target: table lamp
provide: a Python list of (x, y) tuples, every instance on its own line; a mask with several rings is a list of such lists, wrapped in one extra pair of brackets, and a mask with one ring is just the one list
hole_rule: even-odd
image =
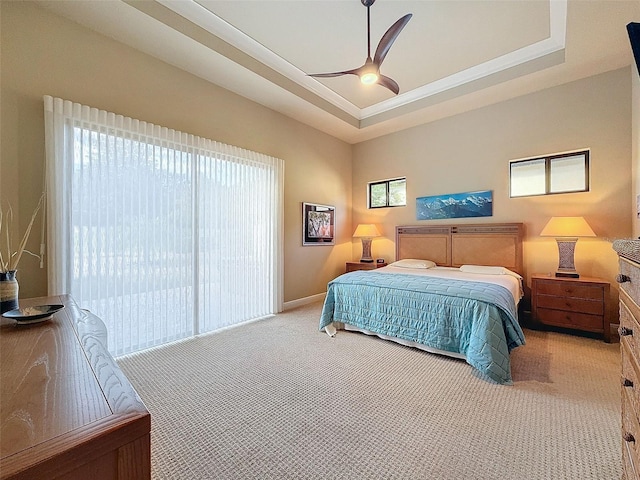
[(548, 236), (555, 237), (558, 245), (559, 255), (559, 263), (555, 277), (564, 277), (579, 278), (579, 273), (575, 270), (574, 257), (575, 247), (578, 237), (595, 237), (596, 235), (583, 217), (552, 217), (548, 222), (540, 234), (540, 236)]
[(380, 236), (379, 232), (374, 224), (359, 224), (356, 229), (353, 235), (354, 238), (361, 238), (362, 244), (362, 257), (359, 262), (372, 263), (373, 261), (371, 254), (371, 243), (373, 238)]

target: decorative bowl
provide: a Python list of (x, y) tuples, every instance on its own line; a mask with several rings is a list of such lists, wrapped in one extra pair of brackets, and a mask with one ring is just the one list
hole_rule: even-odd
[(2, 314), (3, 317), (16, 320), (18, 324), (29, 324), (42, 322), (51, 318), (53, 314), (64, 308), (64, 305), (58, 304), (53, 304), (51, 305), (40, 305), (14, 309), (6, 312)]

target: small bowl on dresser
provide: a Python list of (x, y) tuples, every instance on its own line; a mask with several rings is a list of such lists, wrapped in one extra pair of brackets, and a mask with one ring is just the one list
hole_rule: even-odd
[(3, 313), (2, 316), (16, 321), (18, 325), (25, 325), (47, 321), (51, 318), (53, 314), (64, 308), (64, 305), (58, 304), (53, 304), (49, 305), (40, 305), (14, 309)]

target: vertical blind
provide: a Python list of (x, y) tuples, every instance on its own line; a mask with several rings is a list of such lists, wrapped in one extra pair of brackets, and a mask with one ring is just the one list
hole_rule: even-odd
[(280, 311), (282, 306), (282, 206), (284, 164), (282, 160), (60, 99), (45, 96), (47, 220), (47, 245), (50, 294), (70, 293), (82, 308), (90, 309), (107, 324), (110, 352), (119, 355), (258, 318)]

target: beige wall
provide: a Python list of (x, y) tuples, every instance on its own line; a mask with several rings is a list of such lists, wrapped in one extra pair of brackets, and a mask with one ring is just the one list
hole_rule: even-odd
[[(343, 142), (200, 79), (106, 37), (102, 36), (27, 2), (3, 2), (1, 6), (1, 86), (0, 201), (10, 201), (19, 218), (21, 230), (25, 228), (42, 189), (44, 146), (43, 107), (42, 96), (48, 94), (285, 159), (285, 270), (284, 301), (291, 301), (326, 291), (326, 283), (344, 270), (344, 262), (351, 259), (351, 146)], [(336, 206), (336, 247), (301, 247), (301, 203), (306, 201)], [(38, 260), (24, 256), (19, 265), (20, 297), (46, 295), (46, 271), (38, 269)], [(29, 247), (37, 252), (40, 233), (39, 225), (31, 236)]]
[(640, 195), (640, 75), (635, 63), (631, 65), (632, 91), (632, 170), (633, 187), (631, 199), (632, 205), (633, 238), (640, 238), (640, 217), (638, 214), (640, 207), (637, 200)]
[[(634, 178), (639, 177), (638, 137), (638, 76), (634, 77), (633, 97), (628, 68), (575, 82), (372, 140), (352, 147), (347, 144), (57, 16), (28, 2), (1, 2), (0, 82), (0, 200), (10, 200), (24, 229), (41, 190), (44, 147), (42, 95), (50, 94), (285, 159), (285, 302), (325, 292), (327, 281), (344, 271), (344, 261), (360, 258), (360, 243), (350, 239), (357, 222), (377, 222), (386, 237), (373, 242), (373, 255), (392, 259), (394, 227), (401, 224), (432, 223), (415, 221), (415, 197), (424, 195), (493, 189), (495, 215), (489, 219), (463, 221), (525, 222), (527, 233), (525, 260), (528, 273), (554, 271), (558, 263), (555, 241), (537, 236), (551, 215), (584, 215), (600, 238), (579, 240), (576, 253), (577, 269), (584, 275), (603, 277), (613, 282), (616, 259), (608, 240), (629, 236), (638, 223), (632, 225), (635, 212), (628, 198), (635, 197), (631, 174), (631, 111), (634, 104)], [(508, 193), (508, 160), (586, 147), (592, 148), (591, 192), (510, 200)], [(305, 201), (337, 206), (336, 247), (301, 247), (301, 203)], [(408, 180), (408, 207), (367, 211), (366, 207), (366, 182), (405, 175)], [(38, 269), (37, 260), (25, 256), (20, 266), (21, 297), (46, 294), (46, 271)], [(29, 247), (37, 251), (39, 226), (32, 235)]]
[[(616, 256), (609, 242), (616, 238), (629, 236), (632, 231), (630, 198), (631, 194), (631, 88), (628, 68), (611, 72), (525, 96), (362, 143), (354, 146), (353, 175), (353, 225), (364, 222), (381, 225), (385, 238), (373, 240), (373, 255), (394, 259), (394, 226), (399, 225), (443, 223), (524, 222), (526, 230), (524, 255), (526, 274), (555, 271), (558, 260), (557, 247), (553, 239), (538, 237), (550, 216), (584, 216), (598, 235), (598, 239), (579, 239), (576, 250), (576, 267), (581, 274), (605, 278), (613, 283), (616, 272)], [(582, 148), (591, 148), (591, 187), (590, 192), (509, 199), (509, 160)], [(494, 213), (491, 218), (438, 221), (416, 221), (415, 197), (479, 190), (493, 190)], [(407, 207), (366, 210), (366, 182), (399, 176), (407, 176)], [(360, 255), (360, 244), (353, 242), (353, 257)]]

